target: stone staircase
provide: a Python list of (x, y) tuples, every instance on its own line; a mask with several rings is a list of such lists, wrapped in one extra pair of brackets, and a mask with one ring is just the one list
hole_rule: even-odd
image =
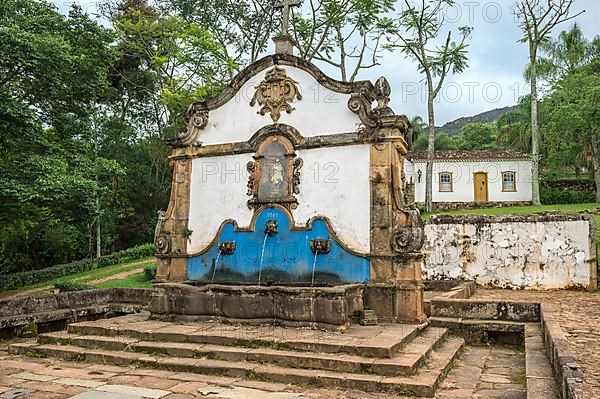
[(149, 314), (142, 313), (97, 321), (72, 323), (66, 331), (43, 334), (38, 337), (38, 342), (13, 344), (8, 348), (12, 353), (52, 357), (70, 360), (223, 376), (318, 387), (328, 387), (429, 397), (434, 396), (436, 389), (451, 368), (464, 345), (463, 338), (449, 335), (447, 328), (421, 325), (386, 324), (375, 326), (352, 325), (345, 333), (269, 326), (240, 326), (211, 322), (180, 324), (148, 320)]

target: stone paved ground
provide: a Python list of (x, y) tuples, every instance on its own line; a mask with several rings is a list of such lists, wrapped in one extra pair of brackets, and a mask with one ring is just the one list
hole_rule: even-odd
[(544, 303), (552, 313), (552, 317), (557, 321), (566, 334), (571, 349), (582, 368), (588, 385), (586, 394), (589, 399), (600, 399), (600, 292), (572, 291), (563, 290), (557, 291), (520, 291), (493, 289), (484, 289), (478, 288), (474, 298), (485, 299), (508, 299), (518, 301), (532, 301)]
[[(0, 342), (0, 398), (7, 397), (16, 390), (29, 390), (29, 394), (20, 397), (24, 399), (132, 399), (153, 398), (176, 399), (208, 398), (239, 399), (407, 399), (402, 397), (385, 394), (371, 394), (362, 392), (319, 389), (256, 381), (238, 380), (232, 378), (166, 371), (68, 362), (51, 359), (44, 359), (10, 356)], [(490, 399), (494, 398), (517, 399), (525, 398), (524, 373), (524, 357), (521, 352), (499, 347), (467, 347), (438, 392), (437, 399)]]
[(443, 382), (436, 398), (441, 399), (526, 399), (525, 358), (524, 352), (508, 347), (468, 347), (456, 363), (455, 367)]

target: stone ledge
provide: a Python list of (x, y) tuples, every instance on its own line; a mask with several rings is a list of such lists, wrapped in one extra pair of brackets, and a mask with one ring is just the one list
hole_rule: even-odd
[(539, 303), (520, 302), (499, 300), (446, 299), (441, 297), (431, 299), (430, 311), (432, 317), (450, 317), (466, 319), (497, 320), (519, 322), (540, 322), (540, 307)]
[(540, 213), (521, 215), (504, 215), (500, 216), (488, 215), (460, 215), (448, 214), (432, 215), (426, 224), (470, 224), (493, 223), (516, 223), (547, 222), (570, 221), (587, 221), (594, 225), (594, 219), (591, 215), (571, 213), (553, 212), (540, 212)]
[(554, 320), (550, 311), (542, 304), (540, 311), (543, 336), (549, 359), (553, 369), (554, 375), (561, 391), (561, 397), (565, 399), (584, 399), (583, 389), (585, 382), (584, 375), (580, 366), (570, 349), (564, 332), (558, 323)]
[(154, 319), (165, 320), (203, 321), (210, 320), (230, 321), (248, 324), (268, 324), (329, 329), (345, 331), (357, 312), (364, 309), (363, 296), (364, 285), (350, 285), (331, 287), (244, 286), (211, 284), (200, 287), (173, 283), (155, 284), (156, 289), (151, 298), (149, 308)]
[(72, 292), (52, 294), (38, 297), (30, 297), (7, 299), (0, 300), (0, 332), (6, 336), (19, 335), (26, 329), (36, 333), (39, 325), (50, 324), (57, 325), (84, 319), (98, 317), (99, 315), (133, 313), (141, 311), (147, 304), (152, 290), (142, 289), (116, 288), (95, 289)]

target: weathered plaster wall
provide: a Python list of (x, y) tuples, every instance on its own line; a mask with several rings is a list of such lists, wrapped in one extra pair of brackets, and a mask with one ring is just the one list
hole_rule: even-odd
[[(513, 202), (522, 201), (531, 201), (532, 197), (531, 188), (531, 161), (523, 160), (505, 161), (491, 160), (487, 161), (435, 161), (433, 169), (433, 202), (474, 202), (474, 172), (486, 172), (488, 176), (488, 200), (492, 202), (507, 201)], [(412, 178), (415, 183), (415, 196), (416, 202), (421, 203), (425, 201), (425, 179), (426, 163), (421, 161), (413, 163), (407, 160), (404, 166), (407, 179)], [(516, 192), (502, 192), (502, 172), (508, 171), (516, 172)], [(439, 172), (451, 172), (453, 177), (453, 192), (439, 192)], [(419, 183), (417, 173), (418, 169), (422, 171), (421, 181)]]
[[(293, 214), (296, 224), (303, 225), (313, 216), (324, 216), (329, 218), (336, 233), (350, 248), (363, 253), (368, 253), (370, 248), (370, 195), (369, 182), (370, 144), (357, 145), (300, 150), (296, 151), (298, 157), (302, 158), (304, 162), (301, 172), (300, 193), (296, 195), (299, 203)], [(196, 158), (192, 163), (189, 229), (193, 231), (188, 244), (188, 253), (193, 254), (207, 247), (214, 239), (222, 223), (228, 219), (234, 219), (240, 228), (249, 227), (253, 213), (248, 207), (246, 163), (252, 160), (252, 153), (224, 156)]]
[(585, 216), (543, 215), (494, 217), (477, 215), (440, 215), (432, 217), (425, 227), (426, 241), (423, 249), (426, 255), (426, 264), (422, 271), (424, 280), (461, 278), (475, 280), (478, 284), (499, 287), (522, 288), (557, 288), (578, 287), (595, 288), (597, 283), (596, 270), (595, 228), (593, 218)]
[(370, 148), (369, 144), (302, 150), (297, 151), (298, 156), (304, 160), (301, 177), (300, 192), (297, 196), (299, 204), (294, 214), (297, 223), (304, 223), (314, 216), (325, 216), (329, 218), (338, 236), (351, 248), (363, 253), (368, 253), (370, 249), (370, 184), (369, 180)]
[[(310, 73), (298, 68), (286, 66), (287, 75), (298, 82), (299, 88), (303, 98), (292, 103), (295, 109), (289, 114), (283, 111), (278, 122), (292, 126), (306, 137), (356, 131), (361, 123), (357, 115), (351, 112), (347, 105), (350, 95), (337, 93), (321, 85)], [(268, 68), (260, 72), (245, 83), (234, 97), (222, 106), (214, 110), (210, 111), (208, 124), (197, 139), (204, 145), (243, 142), (249, 140), (253, 134), (264, 126), (273, 123), (269, 113), (263, 116), (257, 113), (261, 107), (257, 104), (252, 108), (250, 104), (257, 87), (264, 78), (267, 71), (272, 68)]]
[(246, 168), (247, 162), (252, 160), (252, 154), (241, 154), (237, 155), (199, 158), (192, 160), (189, 227), (192, 232), (188, 246), (188, 253), (195, 253), (207, 247), (215, 237), (222, 223), (228, 219), (232, 219), (236, 221), (239, 227), (249, 227), (253, 212), (247, 206), (248, 199), (246, 186), (248, 179)]

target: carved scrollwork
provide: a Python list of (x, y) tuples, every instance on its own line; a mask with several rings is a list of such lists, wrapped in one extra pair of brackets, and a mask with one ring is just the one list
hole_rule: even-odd
[(256, 91), (250, 103), (253, 107), (257, 102), (261, 107), (258, 113), (264, 115), (269, 112), (273, 121), (277, 123), (283, 110), (289, 114), (295, 109), (290, 103), (296, 99), (301, 100), (302, 96), (298, 86), (298, 82), (288, 76), (286, 70), (278, 65), (273, 68), (266, 72), (265, 79), (256, 87)]
[(391, 245), (393, 250), (400, 253), (416, 252), (420, 250), (424, 242), (424, 231), (423, 226), (402, 226), (404, 227), (399, 227), (393, 232)]
[(293, 173), (292, 190), (294, 194), (299, 194), (300, 192), (299, 185), (300, 187), (300, 169), (301, 169), (303, 165), (303, 161), (301, 158), (297, 158), (294, 160), (293, 167)]
[(247, 172), (249, 173), (249, 177), (247, 185), (247, 195), (250, 196), (254, 196), (257, 188), (255, 177), (256, 173), (255, 174), (256, 168), (256, 163), (253, 161), (249, 161), (246, 165)]
[(164, 225), (167, 218), (167, 213), (162, 210), (157, 211), (157, 216), (158, 216), (154, 234), (154, 241), (155, 247), (158, 253), (163, 254), (168, 254), (171, 249), (171, 241), (170, 236), (163, 231)]
[(191, 145), (195, 143), (200, 132), (202, 130), (207, 126), (209, 115), (208, 111), (198, 104), (191, 104), (186, 112), (186, 121), (187, 129), (184, 131), (179, 133), (176, 138), (169, 139), (165, 140), (167, 144), (173, 147), (183, 147)]
[(405, 206), (412, 209), (416, 208), (415, 199), (415, 184), (412, 178), (412, 176), (410, 180), (411, 181), (406, 182), (405, 187), (404, 195), (405, 197)]
[(165, 234), (160, 234), (155, 241), (155, 246), (158, 253), (162, 254), (166, 254), (170, 253), (171, 247), (171, 239), (169, 235)]
[(374, 128), (378, 126), (377, 120), (374, 116), (371, 104), (372, 100), (370, 96), (365, 93), (361, 92), (362, 93), (352, 93), (347, 105), (352, 112), (357, 114), (359, 118), (364, 125), (369, 128)]

